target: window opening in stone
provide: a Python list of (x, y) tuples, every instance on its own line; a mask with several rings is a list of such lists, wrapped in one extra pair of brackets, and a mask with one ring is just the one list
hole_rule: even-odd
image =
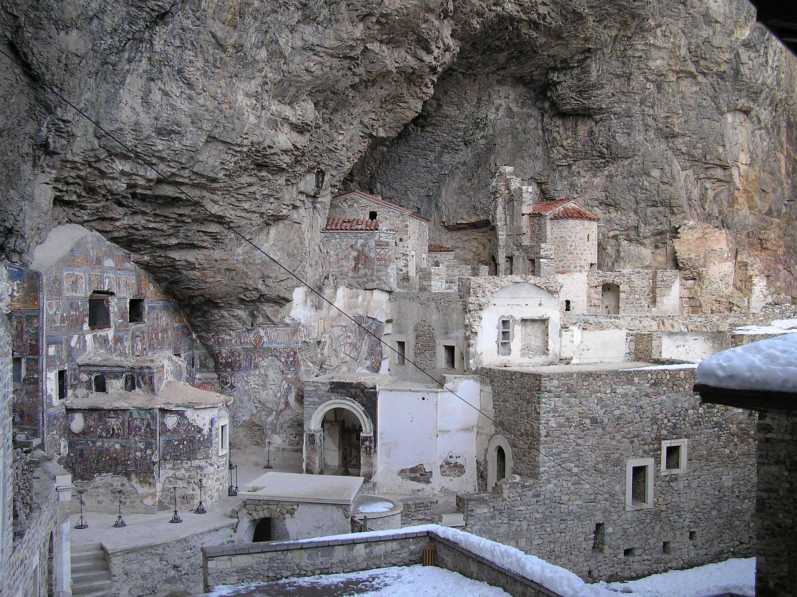
[(369, 220), (373, 221), (377, 219), (377, 212), (375, 211), (369, 211)]
[(636, 555), (636, 549), (634, 548), (626, 548), (623, 553), (624, 557), (632, 557)]
[(528, 273), (531, 275), (536, 275), (536, 260), (533, 258), (528, 259), (529, 269)]
[(489, 273), (491, 275), (496, 275), (498, 274), (497, 267), (497, 261), (495, 256), (491, 254), (490, 258)]
[(668, 470), (676, 470), (680, 468), (681, 454), (681, 445), (673, 445), (665, 447), (665, 468)]
[(23, 359), (20, 357), (13, 357), (13, 383), (22, 383), (24, 375), (23, 368)]
[(405, 365), (406, 359), (406, 346), (405, 341), (396, 341), (397, 353), (397, 365)]
[(691, 541), (695, 541), (696, 539), (696, 531), (689, 531), (689, 540)]
[(506, 478), (506, 455), (504, 450), (502, 446), (497, 446), (496, 451), (496, 482), (500, 481)]
[(111, 327), (110, 308), (110, 298), (114, 294), (110, 292), (96, 291), (90, 295), (89, 302), (89, 328), (93, 330), (96, 329), (106, 329)]
[(93, 378), (93, 391), (100, 393), (107, 393), (106, 377), (102, 374), (96, 374)]
[(548, 355), (548, 325), (549, 321), (546, 319), (522, 319), (520, 323), (521, 337), (521, 357), (530, 358)]
[(513, 256), (506, 256), (505, 259), (505, 275), (512, 275), (513, 273)]
[(669, 541), (664, 541), (662, 544), (662, 553), (666, 554), (670, 554), (671, 552), (671, 542)]
[(59, 400), (65, 400), (67, 395), (67, 372), (64, 368), (64, 370), (59, 370), (57, 376), (57, 395)]
[(508, 318), (501, 318), (499, 325), (499, 356), (507, 356), (511, 354), (511, 320)]
[(566, 299), (565, 302), (565, 311), (571, 311), (571, 301), (568, 299)]
[(455, 369), (455, 346), (451, 345), (443, 345), (444, 353), (444, 364), (445, 368), (450, 369)]
[(593, 536), (593, 546), (592, 548), (593, 552), (601, 552), (601, 553), (605, 551), (605, 526), (603, 522), (599, 523), (596, 523)]
[(256, 523), (253, 534), (252, 542), (266, 542), (272, 540), (272, 527), (271, 518), (261, 518)]
[(647, 481), (648, 467), (644, 465), (640, 466), (633, 466), (632, 471), (632, 490), (631, 497), (632, 505), (637, 506), (643, 506), (648, 503), (647, 486)]
[(229, 440), (229, 423), (224, 423), (220, 425), (219, 444), (219, 455), (223, 455), (228, 452)]
[(620, 292), (619, 285), (608, 283), (602, 285), (601, 296), (602, 313), (607, 314), (619, 314), (620, 298)]
[(361, 467), (361, 426), (357, 417), (350, 410), (343, 408), (335, 408), (326, 413), (322, 423), (323, 433), (323, 474), (359, 476)]
[(144, 299), (129, 299), (128, 312), (130, 323), (137, 323), (144, 322), (145, 304)]
[(129, 372), (124, 375), (124, 383), (125, 391), (131, 392), (135, 390), (136, 386), (135, 380), (135, 376)]

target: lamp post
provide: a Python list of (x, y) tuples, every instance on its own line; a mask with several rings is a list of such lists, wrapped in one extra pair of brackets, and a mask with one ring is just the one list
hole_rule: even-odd
[(234, 486), (233, 481), (233, 471), (236, 466), (229, 460), (228, 467), (228, 475), (229, 479), (228, 492), (228, 496), (232, 497), (237, 495), (237, 487)]
[(235, 463), (234, 467), (235, 485), (234, 490), (236, 497), (238, 494), (238, 489), (239, 491), (238, 484), (238, 465), (236, 464)]
[(199, 502), (197, 506), (194, 511), (195, 514), (206, 514), (207, 511), (203, 503), (202, 495), (203, 487), (203, 482), (201, 477), (198, 482), (199, 490)]
[(270, 461), (270, 440), (266, 440), (266, 463), (264, 467), (264, 469), (271, 469), (272, 467)]
[(118, 491), (118, 515), (116, 520), (113, 525), (114, 528), (121, 528), (127, 526), (122, 516), (122, 502), (123, 498), (122, 491)]
[(88, 528), (88, 524), (86, 522), (84, 518), (84, 502), (83, 495), (85, 492), (85, 490), (78, 490), (80, 509), (80, 516), (79, 523), (73, 528), (80, 530)]
[(181, 518), (178, 513), (177, 506), (176, 487), (172, 487), (173, 492), (174, 510), (172, 518), (169, 521), (169, 523), (181, 523), (183, 522)]

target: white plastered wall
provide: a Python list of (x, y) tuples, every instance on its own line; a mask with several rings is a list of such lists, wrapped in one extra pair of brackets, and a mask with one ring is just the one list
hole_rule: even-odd
[[(381, 389), (378, 395), (378, 413), (377, 464), (374, 478), (377, 491), (385, 493), (434, 494), (441, 491), (452, 492), (476, 491), (476, 451), (481, 388), (477, 380), (462, 377), (451, 382), (446, 386), (476, 408), (467, 405), (450, 391), (431, 388)], [(415, 480), (399, 473), (420, 465), (431, 474), (428, 483)]]
[(587, 279), (587, 272), (571, 272), (573, 273), (558, 274), (557, 279), (562, 286), (559, 294), (562, 311), (565, 311), (565, 301), (570, 300), (570, 312), (578, 314), (587, 313), (588, 307), (588, 299), (587, 292), (588, 288)]
[(627, 352), (627, 335), (626, 330), (620, 329), (598, 330), (584, 330), (576, 325), (562, 330), (561, 341), (561, 359), (571, 359), (572, 364), (606, 362), (622, 362), (626, 360)]
[[(527, 283), (518, 283), (498, 290), (482, 312), (478, 337), (476, 341), (476, 366), (519, 366), (545, 364), (558, 361), (560, 350), (560, 314), (558, 297), (535, 285)], [(548, 319), (548, 355), (524, 358), (521, 354), (521, 323), (522, 319)], [(512, 331), (511, 352), (508, 356), (498, 355), (499, 320), (505, 317), (512, 317)]]

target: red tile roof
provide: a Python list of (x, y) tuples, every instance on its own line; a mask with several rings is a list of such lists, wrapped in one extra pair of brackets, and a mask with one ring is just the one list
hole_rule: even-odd
[(370, 231), (379, 230), (379, 220), (344, 218), (328, 218), (325, 229), (329, 231)]
[(561, 198), (556, 200), (544, 201), (533, 204), (530, 215), (534, 215), (549, 216), (553, 219), (565, 219), (580, 220), (599, 221), (599, 216), (579, 206), (573, 200), (565, 198)]
[(453, 252), (454, 250), (446, 245), (434, 243), (430, 243), (428, 246), (428, 252), (432, 253), (449, 252)]
[(364, 199), (370, 202), (390, 208), (425, 222), (431, 221), (419, 215), (415, 211), (401, 206), (385, 199), (380, 196), (357, 190), (341, 194), (335, 197), (334, 200), (339, 201), (345, 201), (350, 198), (357, 198)]

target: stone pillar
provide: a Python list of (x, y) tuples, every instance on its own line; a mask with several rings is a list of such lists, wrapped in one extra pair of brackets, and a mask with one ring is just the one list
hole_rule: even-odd
[(374, 450), (375, 444), (373, 435), (361, 434), (360, 439), (361, 460), (360, 475), (367, 480), (371, 480), (373, 476), (374, 462)]
[(71, 597), (71, 528), (69, 516), (69, 506), (71, 499), (72, 478), (70, 474), (56, 475), (55, 481), (58, 498), (58, 523), (55, 528), (55, 534), (53, 548), (53, 562), (55, 597)]
[(311, 431), (305, 431), (304, 438), (304, 460), (303, 464), (304, 472), (310, 474), (323, 474), (323, 430)]

